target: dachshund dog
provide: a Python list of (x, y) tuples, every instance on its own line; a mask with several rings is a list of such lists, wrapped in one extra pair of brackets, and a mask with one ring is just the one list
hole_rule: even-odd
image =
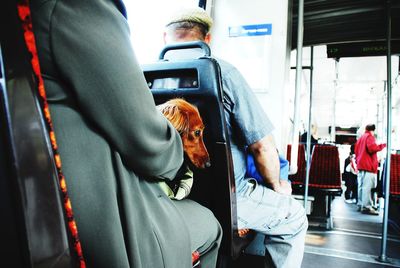
[[(157, 106), (157, 107), (179, 132), (182, 140), (185, 155), (196, 168), (205, 168), (211, 166), (208, 152), (204, 144), (203, 137), (204, 124), (197, 108), (183, 99), (176, 98)], [(172, 191), (170, 187), (165, 182), (161, 182), (160, 185), (164, 191), (170, 198), (180, 200), (186, 197), (190, 192), (191, 187), (193, 183), (193, 175), (189, 168), (181, 180), (176, 191)], [(254, 232), (252, 232), (248, 229), (242, 229), (238, 231), (239, 246), (241, 251), (243, 246), (248, 244), (247, 239), (254, 236)]]
[[(204, 143), (203, 138), (204, 125), (198, 110), (195, 106), (184, 100), (179, 98), (175, 98), (157, 106), (157, 107), (178, 131), (182, 140), (185, 157), (185, 161), (197, 168), (211, 167), (209, 155)], [(168, 185), (164, 182), (161, 182), (160, 185), (164, 192), (172, 199), (180, 200), (186, 197), (190, 192), (193, 182), (193, 174), (187, 164), (185, 172), (178, 185)]]
[(181, 137), (185, 155), (196, 168), (205, 168), (211, 166), (209, 155), (204, 143), (203, 138), (204, 124), (197, 108), (183, 99), (177, 98), (168, 101), (158, 106), (159, 109), (178, 131)]

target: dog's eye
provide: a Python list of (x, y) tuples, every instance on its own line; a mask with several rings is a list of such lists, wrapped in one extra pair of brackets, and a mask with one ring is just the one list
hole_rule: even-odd
[(201, 130), (196, 130), (194, 133), (195, 136), (198, 137), (201, 135)]

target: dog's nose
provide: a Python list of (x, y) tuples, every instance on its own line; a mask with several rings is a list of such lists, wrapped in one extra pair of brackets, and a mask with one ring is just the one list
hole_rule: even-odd
[(208, 161), (206, 162), (205, 163), (205, 167), (207, 168), (211, 167), (211, 163), (212, 162)]

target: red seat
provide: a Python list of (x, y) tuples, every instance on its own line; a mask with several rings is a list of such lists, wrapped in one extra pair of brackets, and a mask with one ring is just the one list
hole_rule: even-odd
[(335, 146), (316, 145), (315, 144), (311, 162), (310, 171), (309, 185), (311, 188), (324, 189), (336, 189), (341, 190), (341, 178), (339, 158), (338, 148)]
[(393, 195), (400, 196), (400, 155), (398, 154), (392, 154), (391, 156), (391, 160), (390, 179), (390, 194)]
[[(297, 164), (298, 168), (297, 173), (290, 175), (289, 176), (289, 180), (290, 180), (292, 184), (303, 185), (305, 181), (306, 173), (306, 166), (305, 153), (305, 149), (304, 144), (299, 144), (298, 147), (298, 153)], [(291, 159), (291, 144), (287, 144), (287, 159), (290, 163)]]

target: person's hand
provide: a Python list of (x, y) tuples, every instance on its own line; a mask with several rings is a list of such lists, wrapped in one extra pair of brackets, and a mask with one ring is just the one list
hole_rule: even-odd
[(275, 192), (287, 195), (291, 195), (292, 191), (291, 184), (286, 180), (279, 180), (279, 183), (272, 185), (272, 188)]

